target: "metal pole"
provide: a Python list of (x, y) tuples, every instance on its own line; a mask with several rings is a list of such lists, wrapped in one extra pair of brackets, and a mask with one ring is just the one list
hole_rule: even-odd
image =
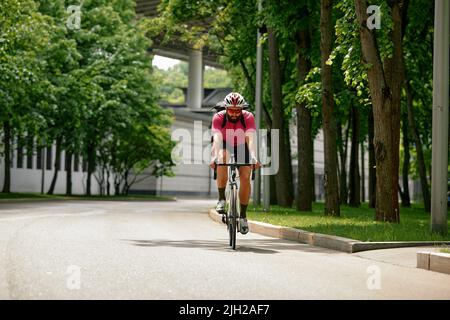
[[(262, 53), (263, 48), (260, 42), (262, 34), (260, 28), (258, 28), (257, 35), (257, 43), (256, 66), (256, 75), (255, 98), (255, 109), (256, 125), (258, 131), (261, 128), (262, 92)], [(256, 170), (255, 174), (254, 189), (253, 202), (255, 206), (259, 206), (261, 201), (260, 202), (261, 194), (261, 170)], [(256, 153), (259, 160), (260, 158), (259, 152), (260, 150), (260, 136), (257, 130), (256, 135)], [(262, 8), (262, 0), (258, 0), (258, 12), (261, 12)]]
[(265, 212), (269, 212), (270, 208), (270, 176), (267, 171), (267, 174), (263, 176), (264, 197), (263, 200), (263, 211)]
[(447, 221), (447, 201), (446, 197), (447, 189), (448, 148), (449, 102), (449, 42), (450, 32), (449, 27), (450, 5), (450, 1), (446, 0), (435, 0), (434, 42), (433, 67), (433, 108), (432, 131), (432, 170), (431, 193), (431, 231), (436, 233), (447, 234), (448, 230)]
[[(263, 177), (263, 208), (264, 212), (269, 212), (270, 208), (270, 173), (269, 175), (270, 171), (268, 168), (266, 173)], [(267, 136), (266, 139), (266, 153), (270, 150), (272, 156), (272, 152), (271, 147), (269, 144), (269, 140)], [(258, 9), (262, 12), (262, 1), (264, 0), (259, 0), (259, 5)], [(262, 46), (261, 48), (261, 53), (262, 51)], [(269, 129), (271, 128), (266, 128)]]

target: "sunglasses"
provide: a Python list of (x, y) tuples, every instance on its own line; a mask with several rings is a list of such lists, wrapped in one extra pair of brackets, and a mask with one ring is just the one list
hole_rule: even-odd
[(228, 108), (227, 111), (230, 114), (238, 115), (243, 111), (240, 108), (236, 109), (234, 109)]

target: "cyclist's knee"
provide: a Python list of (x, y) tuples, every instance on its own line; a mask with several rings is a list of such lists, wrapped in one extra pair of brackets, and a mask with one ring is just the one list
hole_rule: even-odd
[(241, 183), (250, 183), (251, 168), (242, 167), (239, 174), (240, 176)]
[(228, 151), (225, 149), (221, 149), (219, 152), (218, 159), (218, 163), (227, 163), (229, 159), (230, 155)]
[(217, 172), (217, 183), (219, 188), (225, 187), (228, 179), (227, 167), (219, 166)]
[(250, 185), (250, 177), (247, 175), (241, 175), (240, 178), (240, 182), (241, 186), (246, 186)]

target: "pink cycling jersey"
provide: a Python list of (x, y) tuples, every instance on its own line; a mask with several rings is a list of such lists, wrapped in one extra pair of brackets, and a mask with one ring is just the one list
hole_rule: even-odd
[(245, 128), (240, 120), (238, 120), (234, 123), (228, 120), (226, 122), (225, 126), (222, 128), (223, 121), (226, 116), (226, 110), (214, 114), (212, 122), (212, 129), (211, 127), (212, 134), (219, 133), (221, 134), (223, 140), (230, 146), (240, 145), (245, 143), (245, 134), (251, 132), (255, 132), (256, 130), (255, 122), (254, 117), (252, 113), (244, 110), (242, 111), (242, 115), (244, 118)]

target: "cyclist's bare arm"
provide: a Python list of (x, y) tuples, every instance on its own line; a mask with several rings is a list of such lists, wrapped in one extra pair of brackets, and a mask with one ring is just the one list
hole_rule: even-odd
[(213, 136), (213, 141), (211, 151), (211, 159), (210, 166), (213, 170), (215, 166), (215, 164), (218, 160), (220, 146), (222, 143), (222, 138), (220, 134), (218, 133), (214, 133)]
[(250, 156), (251, 162), (254, 163), (255, 163), (255, 168), (257, 169), (261, 167), (261, 165), (257, 158), (256, 151), (256, 132), (254, 131), (249, 131), (245, 133), (245, 138), (248, 145)]

